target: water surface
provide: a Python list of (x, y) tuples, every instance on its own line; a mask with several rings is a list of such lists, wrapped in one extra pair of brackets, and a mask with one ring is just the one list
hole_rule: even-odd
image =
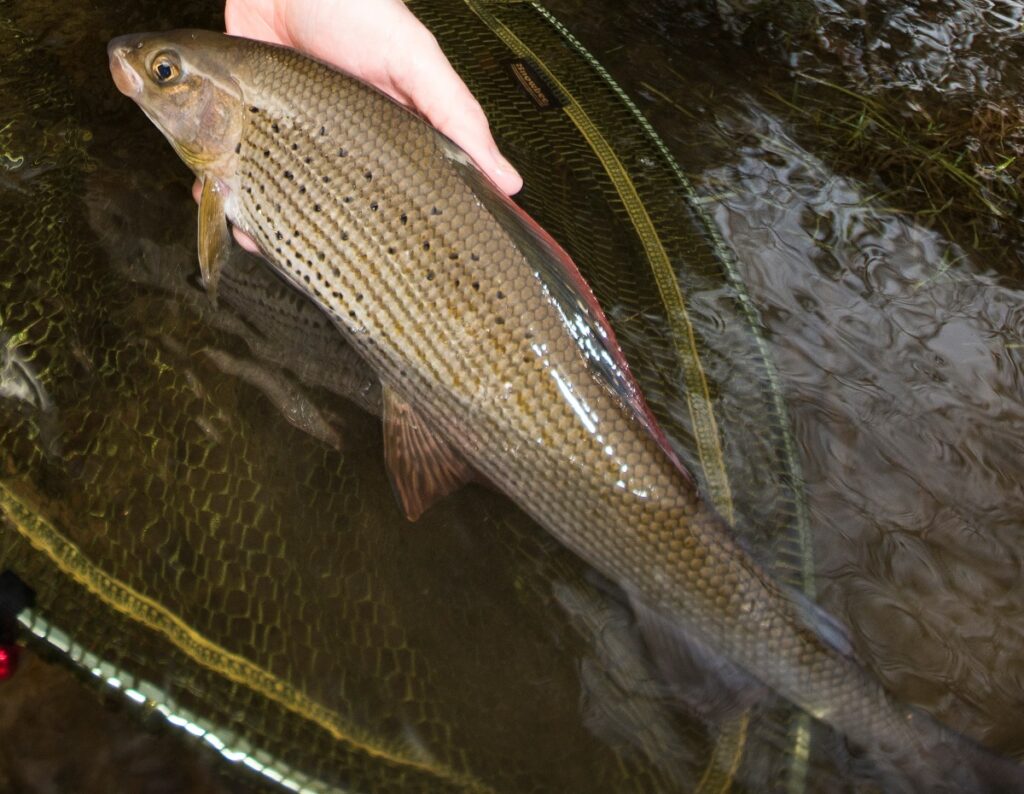
[[(859, 655), (896, 695), (1009, 755), (1024, 755), (1018, 714), (1024, 702), (1024, 602), (1021, 573), (1022, 336), (1020, 268), (991, 258), (994, 244), (955, 219), (941, 226), (890, 201), (894, 186), (859, 162), (846, 166), (787, 103), (799, 72), (837, 81), (844, 71), (880, 90), (921, 90), (962, 103), (1004, 102), (1018, 94), (1019, 9), (1011, 3), (975, 10), (953, 3), (941, 15), (909, 3), (878, 19), (833, 13), (820, 49), (779, 35), (763, 19), (722, 4), (717, 9), (663, 2), (629, 4), (554, 2), (549, 7), (610, 71), (640, 106), (698, 189), (704, 207), (734, 254), (767, 336), (789, 410), (806, 486), (819, 600), (849, 626)], [(526, 758), (540, 740), (560, 749), (544, 770), (560, 766), (563, 786), (581, 786), (615, 742), (636, 745), (642, 728), (606, 711), (613, 698), (598, 669), (616, 654), (586, 655), (604, 626), (622, 623), (623, 614), (576, 587), (578, 571), (549, 585), (547, 596), (575, 625), (595, 624), (589, 639), (555, 636), (569, 651), (558, 656), (532, 634), (565, 630), (565, 623), (541, 621), (543, 601), (529, 589), (551, 572), (486, 549), (505, 525), (536, 559), (559, 553), (519, 521), (498, 498), (477, 491), (444, 515), (449, 524), (438, 544), (424, 527), (383, 536), (370, 523), (346, 551), (373, 556), (411, 585), (398, 597), (409, 615), (434, 616), (414, 633), (423, 649), (458, 633), (492, 642), (495, 634), (475, 621), (498, 620), (510, 628), (504, 642), (446, 669), (440, 688), (458, 689), (458, 664), (496, 670), (509, 658), (528, 671), (523, 681), (482, 677), (465, 686), (475, 699), (462, 728)], [(169, 328), (205, 323), (224, 339), (239, 331), (201, 302), (191, 259), (189, 177), (154, 130), (109, 84), (102, 45), (111, 36), (131, 30), (211, 24), (209, 8), (130, 8), (119, 14), (14, 4), (5, 9), (73, 88), (75, 124), (53, 127), (53, 135), (75, 138), (94, 163), (84, 189), (92, 240), (109, 253), (103, 266), (126, 283), (118, 310), (143, 317), (170, 311)], [(267, 380), (282, 352), (264, 349), (257, 368), (235, 366), (252, 352), (237, 343), (207, 351), (156, 338), (167, 361), (193, 369), (200, 384), (267, 421), (262, 433), (318, 433), (328, 457), (341, 444), (368, 466), (379, 465), (375, 420), (358, 411), (326, 414), (287, 389), (325, 389), (324, 382)], [(31, 191), (54, 165), (42, 151), (30, 163), (6, 164), (4, 188)], [(11, 381), (5, 400), (46, 413), (46, 398), (28, 381)], [(655, 705), (639, 744), (649, 748), (680, 728)], [(384, 480), (348, 498), (377, 506), (400, 527)], [(1010, 252), (1016, 244), (1010, 217), (988, 220)], [(475, 560), (451, 577), (436, 574), (450, 555)], [(979, 13), (991, 29), (988, 36), (960, 34), (977, 24)], [(443, 620), (430, 599), (458, 605)], [(474, 526), (480, 515), (495, 516), (484, 537)], [(521, 712), (546, 707), (550, 714), (532, 723)], [(372, 385), (352, 387), (373, 408)], [(691, 767), (665, 750), (662, 765)], [(381, 721), (368, 698), (366, 724)], [(283, 458), (266, 464), (285, 472), (293, 462)], [(579, 689), (579, 667), (590, 688)], [(609, 644), (629, 634), (607, 633)], [(559, 725), (578, 731), (567, 740)]]

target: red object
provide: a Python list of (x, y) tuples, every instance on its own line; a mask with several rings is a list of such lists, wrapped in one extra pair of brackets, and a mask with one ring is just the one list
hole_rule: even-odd
[(13, 644), (2, 644), (0, 647), (0, 682), (4, 681), (12, 677), (16, 672), (18, 665), (20, 650), (18, 646)]

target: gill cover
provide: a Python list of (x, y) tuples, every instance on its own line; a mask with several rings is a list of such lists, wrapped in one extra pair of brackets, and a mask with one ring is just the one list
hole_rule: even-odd
[(138, 104), (164, 135), (197, 176), (213, 175), (225, 182), (235, 173), (235, 148), (241, 137), (244, 100), (237, 74), (246, 68), (241, 55), (245, 48), (225, 46), (225, 37), (205, 31), (182, 30), (165, 33), (132, 34), (113, 39), (108, 46), (111, 73), (119, 90)]

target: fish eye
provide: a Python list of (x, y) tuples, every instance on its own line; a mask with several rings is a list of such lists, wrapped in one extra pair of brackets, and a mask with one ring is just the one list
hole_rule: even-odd
[(157, 83), (165, 85), (175, 82), (181, 76), (181, 70), (177, 58), (170, 53), (159, 53), (153, 60), (151, 64), (150, 69), (153, 78)]

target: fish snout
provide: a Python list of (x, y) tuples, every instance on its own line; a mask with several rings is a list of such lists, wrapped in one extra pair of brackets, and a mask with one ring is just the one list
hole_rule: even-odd
[(110, 69), (114, 83), (123, 94), (133, 99), (137, 99), (143, 91), (143, 83), (141, 77), (129, 62), (129, 53), (143, 46), (141, 41), (137, 36), (130, 35), (118, 37), (110, 41), (107, 48)]

